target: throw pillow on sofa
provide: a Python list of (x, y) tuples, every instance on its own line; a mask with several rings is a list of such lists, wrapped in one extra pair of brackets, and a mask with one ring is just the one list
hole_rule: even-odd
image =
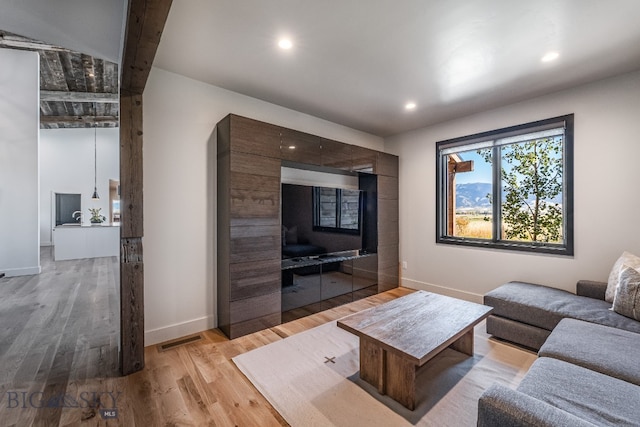
[(612, 303), (614, 299), (617, 287), (618, 287), (620, 274), (623, 265), (626, 265), (636, 269), (640, 269), (640, 257), (625, 251), (618, 259), (615, 263), (609, 275), (605, 296), (605, 301)]
[(640, 271), (623, 264), (620, 274), (620, 278), (613, 304), (613, 310), (618, 313), (636, 320), (640, 320)]

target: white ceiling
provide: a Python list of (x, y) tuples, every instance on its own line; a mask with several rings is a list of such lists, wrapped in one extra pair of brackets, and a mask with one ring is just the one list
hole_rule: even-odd
[[(173, 2), (154, 65), (179, 74), (381, 136), (386, 136), (523, 100), (598, 79), (640, 69), (640, 0), (334, 0), (312, 1), (288, 0), (182, 0)], [(295, 46), (289, 52), (276, 47), (280, 35), (290, 35)], [(539, 59), (551, 49), (560, 52), (559, 60), (543, 64)], [(416, 102), (417, 108), (410, 112), (403, 110), (408, 100)]]
[(125, 20), (125, 12), (128, 0), (59, 0), (55, 1), (47, 0), (0, 0), (0, 29), (9, 32), (66, 48), (120, 64), (124, 36)]

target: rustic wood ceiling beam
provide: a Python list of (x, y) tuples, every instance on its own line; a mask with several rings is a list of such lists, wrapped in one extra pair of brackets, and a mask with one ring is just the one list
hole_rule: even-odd
[(4, 34), (0, 34), (0, 47), (5, 48), (11, 48), (29, 50), (43, 51), (66, 52), (71, 52), (71, 50), (60, 47), (44, 43), (40, 43), (35, 41), (30, 41), (20, 37), (15, 37)]
[(40, 116), (40, 123), (50, 123), (69, 124), (88, 123), (93, 124), (98, 123), (113, 122), (118, 123), (118, 116)]
[(57, 91), (40, 90), (40, 101), (51, 101), (74, 102), (88, 102), (111, 103), (119, 103), (119, 94), (115, 93), (104, 93), (82, 92)]

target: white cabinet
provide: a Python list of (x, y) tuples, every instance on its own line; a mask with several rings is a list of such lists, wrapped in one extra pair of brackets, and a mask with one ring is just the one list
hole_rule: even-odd
[(54, 260), (64, 260), (101, 257), (119, 256), (120, 227), (116, 225), (93, 225), (91, 226), (59, 226), (54, 229), (53, 237), (54, 245)]

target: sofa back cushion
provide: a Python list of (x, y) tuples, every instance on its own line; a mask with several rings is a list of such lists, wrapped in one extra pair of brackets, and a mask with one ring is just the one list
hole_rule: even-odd
[(619, 283), (620, 274), (623, 265), (626, 265), (636, 269), (640, 269), (640, 257), (625, 251), (614, 264), (608, 278), (607, 287), (605, 294), (605, 301), (612, 303)]
[(627, 265), (623, 265), (620, 275), (618, 286), (613, 303), (613, 310), (621, 315), (632, 318), (636, 320), (640, 320), (640, 271), (637, 270)]

